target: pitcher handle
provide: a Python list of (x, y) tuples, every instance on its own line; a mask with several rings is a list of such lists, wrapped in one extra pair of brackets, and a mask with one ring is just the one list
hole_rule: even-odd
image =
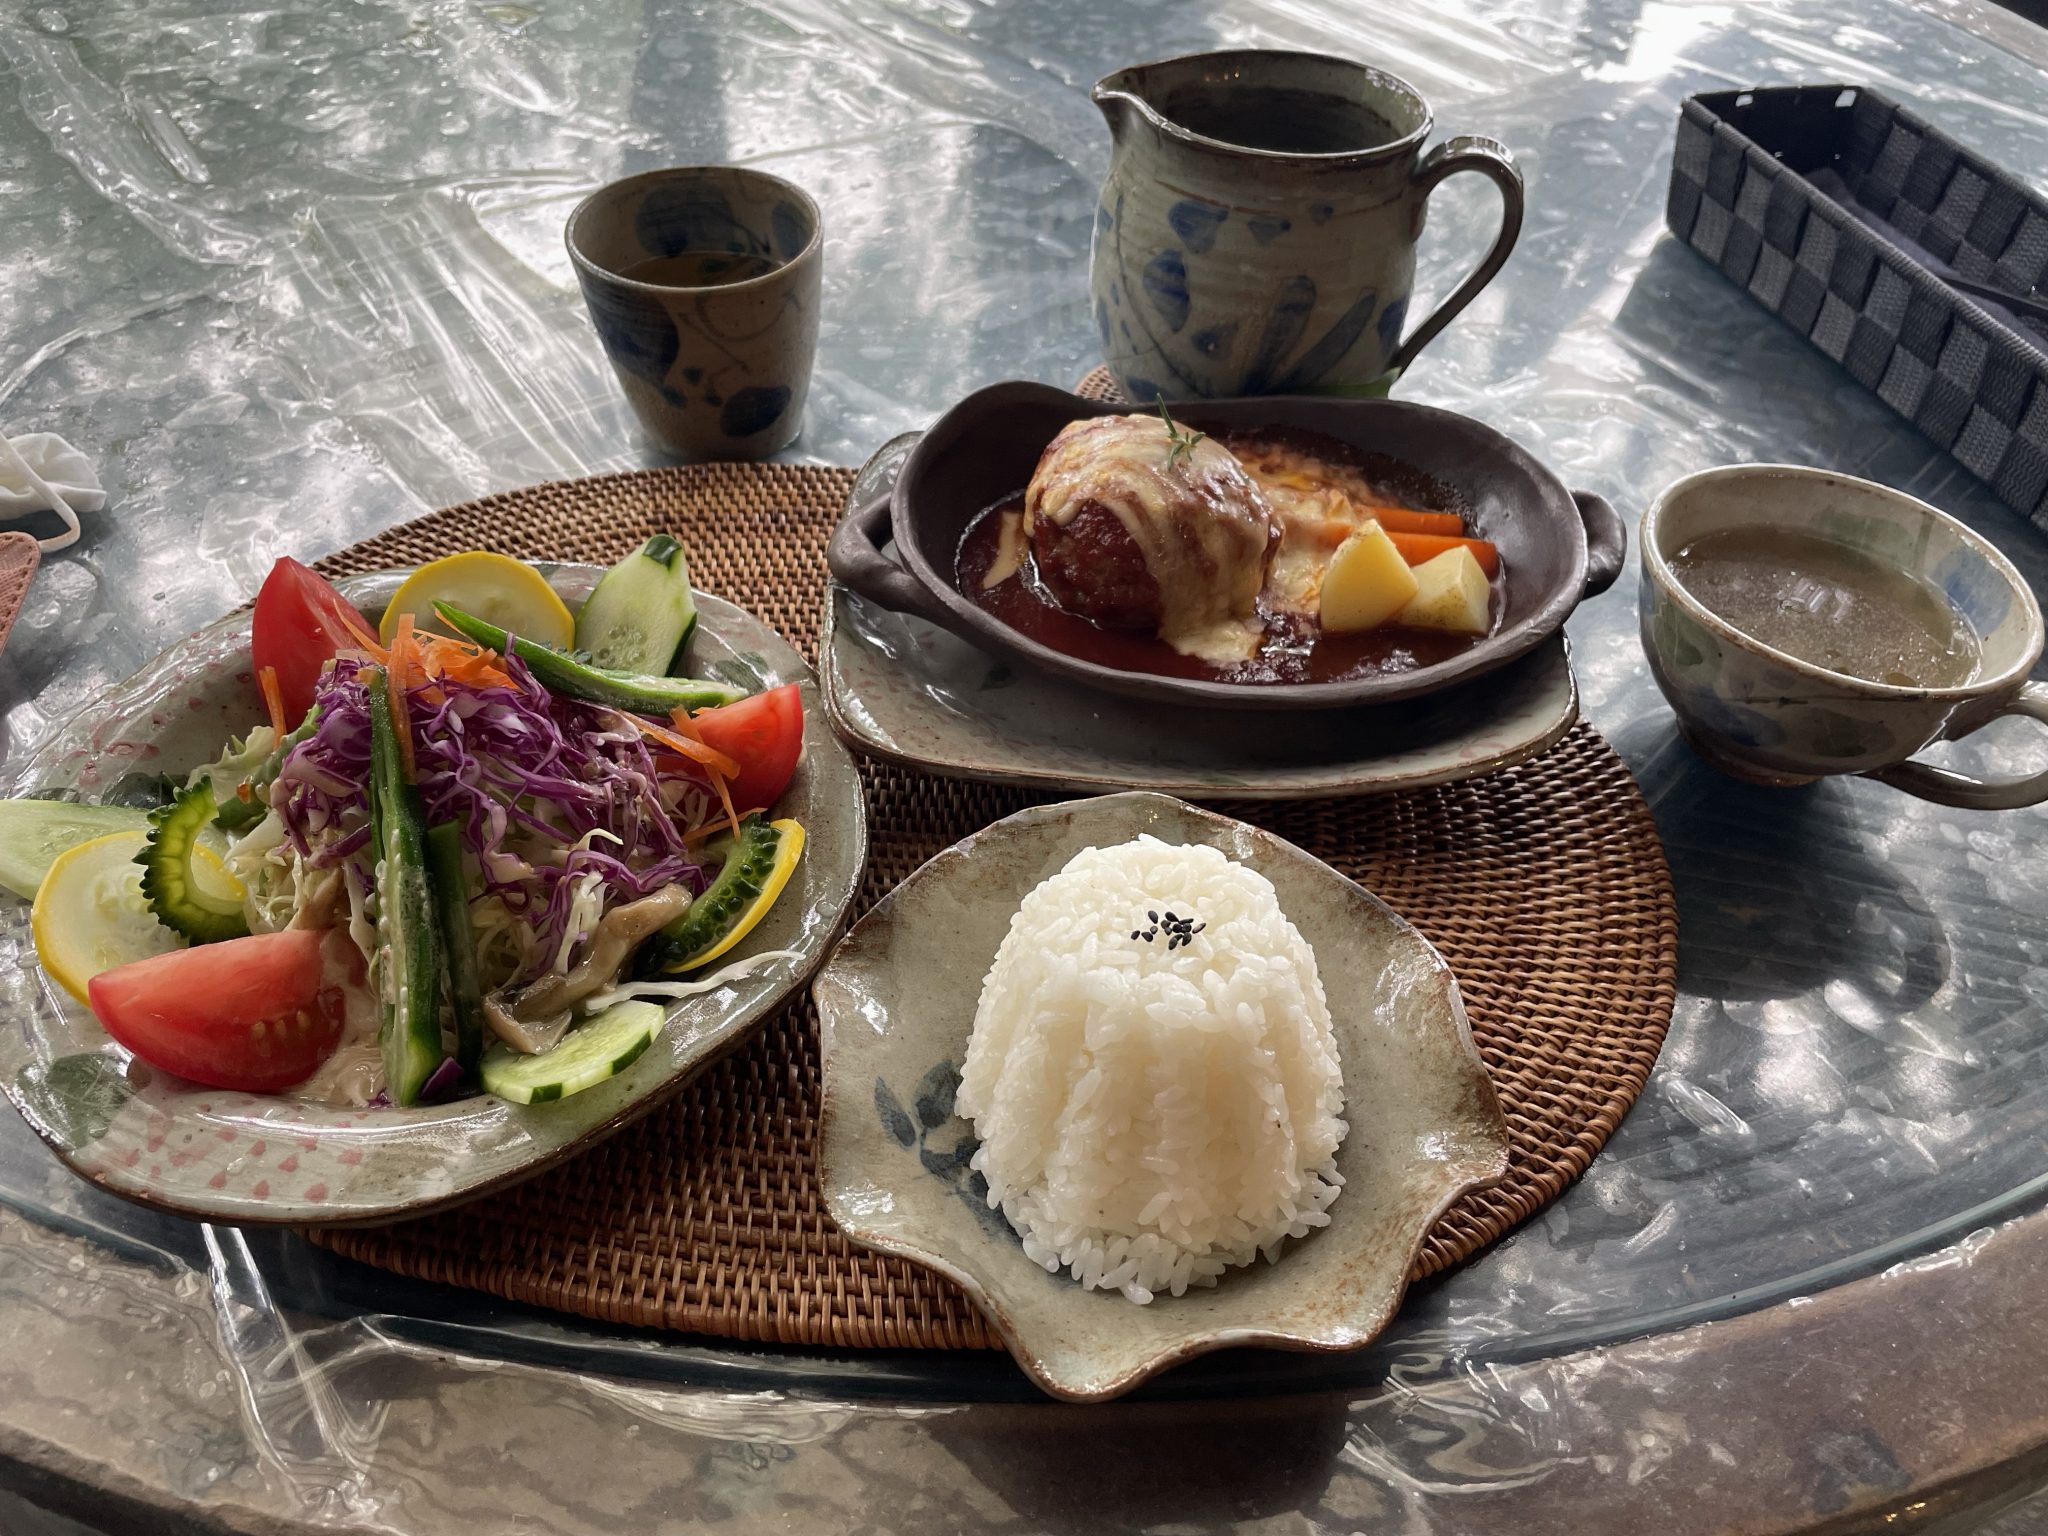
[[(2048, 771), (2014, 777), (1986, 780), (1910, 760), (1890, 767), (1872, 771), (1868, 776), (1926, 800), (1945, 805), (1982, 810), (2016, 809), (2048, 802)], [(2001, 700), (1961, 730), (1951, 733), (1951, 739), (1972, 734), (1990, 721), (2016, 714), (2048, 725), (2048, 684), (2029, 682), (2015, 693)]]
[(1485, 137), (1458, 136), (1433, 148), (1419, 164), (1413, 182), (1419, 206), (1442, 180), (1461, 172), (1478, 172), (1494, 182), (1501, 194), (1503, 207), (1500, 229), (1487, 255), (1458, 288), (1403, 340), (1388, 364), (1390, 373), (1404, 370), (1421, 350), (1481, 291), (1506, 261), (1518, 238), (1524, 215), (1524, 182), (1516, 162), (1504, 145)]

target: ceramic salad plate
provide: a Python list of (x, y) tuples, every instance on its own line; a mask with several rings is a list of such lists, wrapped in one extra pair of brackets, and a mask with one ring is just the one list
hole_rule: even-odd
[[(1411, 789), (1493, 773), (1539, 755), (1562, 739), (1579, 717), (1576, 685), (1562, 635), (1484, 679), (1419, 699), (1348, 711), (1263, 715), (1253, 728), (1235, 713), (1113, 697), (1054, 675), (1003, 661), (923, 618), (889, 611), (833, 581), (826, 592), (820, 644), (821, 690), (828, 720), (842, 739), (865, 755), (955, 777), (1034, 788), (1094, 792), (1135, 786), (1193, 797), (1299, 799)], [(920, 435), (906, 434), (885, 445), (863, 467), (847, 499), (847, 513), (870, 504), (891, 486)]]
[[(802, 658), (766, 625), (729, 603), (702, 593), (692, 664), (704, 674), (754, 690), (798, 681), (810, 720), (801, 766), (777, 808), (809, 832), (805, 854), (782, 898), (734, 952), (793, 951), (721, 989), (674, 1002), (655, 1044), (620, 1074), (555, 1103), (518, 1106), (487, 1095), (409, 1108), (361, 1108), (200, 1087), (134, 1062), (37, 963), (27, 902), (0, 896), (0, 1082), (30, 1124), (73, 1170), (112, 1193), (182, 1215), (238, 1223), (372, 1223), (423, 1214), (534, 1175), (655, 1109), (702, 1067), (739, 1043), (820, 964), (853, 901), (866, 856), (865, 808), (852, 759), (815, 718), (816, 682)], [(221, 620), (181, 642), (54, 733), (8, 777), (5, 793), (111, 800), (133, 774), (181, 776), (259, 719), (250, 672), (248, 612)], [(341, 581), (344, 594), (374, 620), (407, 572), (384, 572)], [(564, 599), (581, 600), (604, 572), (592, 566), (541, 566)]]
[[(831, 1217), (854, 1241), (940, 1269), (969, 1291), (1031, 1377), (1055, 1396), (1080, 1401), (1111, 1398), (1175, 1363), (1234, 1344), (1342, 1351), (1369, 1343), (1395, 1314), (1414, 1258), (1432, 1224), (1462, 1193), (1497, 1182), (1507, 1170), (1509, 1132), (1470, 1034), (1454, 978), (1432, 945), (1376, 898), (1313, 856), (1257, 828), (1155, 794), (1131, 793), (1036, 807), (991, 825), (925, 864), (856, 924), (814, 982), (824, 1041), (820, 1178)], [(1232, 1270), (1214, 1287), (1138, 1306), (1112, 1292), (1087, 1290), (1031, 1261), (971, 1167), (973, 1128), (953, 1113), (954, 1094), (984, 975), (1024, 895), (1085, 848), (1119, 844), (1143, 833), (1177, 844), (1209, 844), (1272, 880), (1282, 908), (1314, 949), (1330, 1004), (1346, 1089), (1349, 1131), (1335, 1160), (1345, 1182), (1325, 1228), (1287, 1247), (1279, 1261)]]

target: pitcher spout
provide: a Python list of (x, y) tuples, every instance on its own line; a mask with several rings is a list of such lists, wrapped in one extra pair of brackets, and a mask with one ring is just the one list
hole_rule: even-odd
[(1113, 138), (1120, 140), (1133, 121), (1142, 119), (1150, 110), (1136, 92), (1136, 69), (1126, 68), (1102, 77), (1092, 88), (1091, 98), (1106, 120)]

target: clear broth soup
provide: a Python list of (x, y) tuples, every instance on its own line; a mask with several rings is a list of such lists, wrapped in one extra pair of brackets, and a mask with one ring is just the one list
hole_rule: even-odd
[(1804, 532), (1759, 525), (1733, 528), (1704, 536), (1684, 546), (1669, 562), (1677, 580), (1697, 601), (1744, 634), (1809, 663), (1865, 681), (1904, 687), (1951, 688), (1971, 682), (1981, 663), (1981, 639), (1938, 590), (1914, 576), (1842, 544)]

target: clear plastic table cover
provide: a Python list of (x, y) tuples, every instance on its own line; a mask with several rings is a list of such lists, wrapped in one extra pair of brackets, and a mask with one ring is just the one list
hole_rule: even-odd
[[(1308, 46), (1379, 61), (1423, 88), (1444, 131), (1504, 140), (1527, 173), (1529, 221), (1507, 270), (1423, 357), (1398, 392), (1486, 419), (1632, 514), (1673, 477), (1726, 460), (1810, 461), (1905, 486), (1986, 531), (2042, 586), (2048, 541), (1665, 232), (1661, 219), (1678, 101), (1698, 88), (1830, 79), (1880, 84), (2024, 176), (2037, 174), (2048, 117), (2048, 38), (1988, 9), (1631, 0), (1164, 0), (1127, 4), (974, 0), (355, 0), (0, 0), (0, 425), (61, 432), (96, 460), (111, 496), (76, 548), (46, 561), (0, 666), (10, 754), (185, 632), (248, 597), (277, 554), (314, 557), (434, 507), (512, 485), (651, 464), (587, 326), (560, 241), (566, 211), (594, 184), (659, 163), (743, 161), (799, 181), (825, 209), (828, 303), (801, 459), (850, 464), (980, 384), (1009, 376), (1070, 383), (1095, 360), (1086, 284), (1088, 227), (1109, 144), (1086, 87), (1118, 64), (1220, 45)], [(395, 1530), (461, 1528), (467, 1474), (384, 1431), (397, 1402), (436, 1401), (449, 1448), (492, 1457), (558, 1531), (610, 1518), (588, 1468), (539, 1455), (552, 1415), (676, 1459), (651, 1510), (680, 1525), (806, 1507), (819, 1519), (900, 1496), (895, 1529), (1061, 1524), (1063, 1507), (1016, 1469), (1130, 1453), (1202, 1398), (1348, 1402), (1294, 1446), (1301, 1476), (1197, 1483), (1132, 1522), (1249, 1530), (1344, 1528), (1378, 1510), (1421, 1528), (1456, 1523), (1461, 1494), (1546, 1486), (1598, 1433), (1563, 1400), (1513, 1385), (1511, 1366), (1804, 1299), (1903, 1261), (1967, 1269), (1984, 1232), (2039, 1205), (2048, 1119), (2048, 819), (1942, 810), (1862, 780), (1767, 792), (1719, 778), (1687, 753), (1645, 673), (1629, 575), (1570, 627), (1588, 712), (1637, 773), (1669, 847), (1681, 906), (1681, 997), (1661, 1065), (1622, 1130), (1567, 1197), (1478, 1261), (1417, 1293), (1385, 1340), (1361, 1358), (1224, 1357), (1167, 1378), (1104, 1445), (1073, 1410), (970, 1409), (1031, 1394), (1001, 1357), (811, 1355), (609, 1331), (351, 1267), (292, 1238), (197, 1227), (119, 1206), (70, 1179), (11, 1114), (0, 1125), (0, 1317), (61, 1316), (111, 1358), (90, 1383), (34, 1372), (26, 1407), (120, 1498), (182, 1500), (220, 1520)], [(1483, 246), (1496, 214), (1492, 193), (1452, 182), (1434, 200), (1421, 268), (1435, 291)], [(2016, 771), (2038, 760), (2022, 726), (1945, 753), (1955, 765)], [(142, 1415), (163, 1442), (118, 1473), (90, 1447)], [(516, 1374), (525, 1416), (493, 1435), (462, 1425)], [(1651, 1435), (1705, 1444), (1714, 1411)], [(915, 1497), (882, 1447), (917, 1444)], [(1459, 1410), (1426, 1411), (1433, 1383), (1457, 1383)], [(117, 1368), (170, 1337), (168, 1365)]]

